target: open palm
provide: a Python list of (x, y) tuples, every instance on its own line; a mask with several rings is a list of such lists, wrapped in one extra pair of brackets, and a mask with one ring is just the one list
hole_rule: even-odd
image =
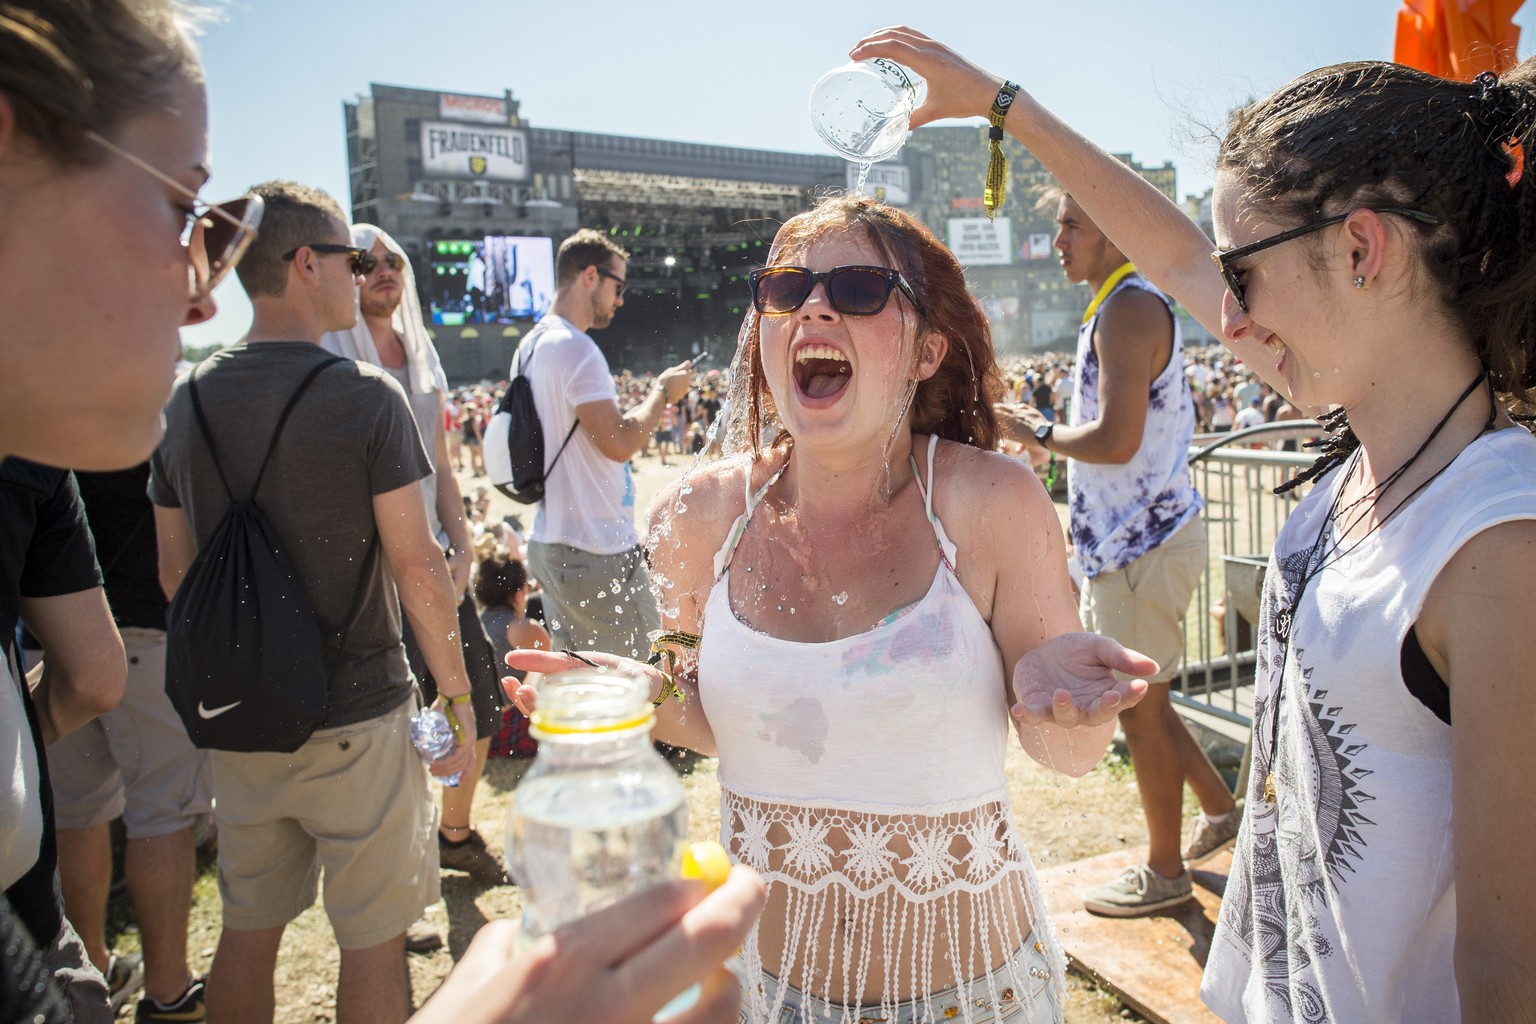
[(1065, 727), (1101, 725), (1113, 719), (1119, 712), (1141, 701), (1149, 685), (1141, 677), (1120, 682), (1113, 673), (1143, 677), (1157, 672), (1158, 663), (1111, 640), (1092, 633), (1066, 633), (1046, 641), (1020, 658), (1013, 673), (1014, 699), (1011, 715), (1025, 724), (1036, 725), (1051, 723)]

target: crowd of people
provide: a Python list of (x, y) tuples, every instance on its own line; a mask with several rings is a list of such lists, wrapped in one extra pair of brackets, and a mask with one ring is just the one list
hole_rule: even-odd
[[(339, 950), (337, 1018), (403, 1022), (413, 1010), (405, 953), (442, 941), (423, 920), (447, 867), (499, 885), (510, 878), (469, 817), (491, 744), (539, 702), (535, 674), (593, 664), (650, 681), (659, 740), (719, 758), (722, 836), (736, 865), (722, 886), (669, 882), (540, 937), (488, 923), (414, 1021), (650, 1020), (678, 991), (700, 986), (677, 1024), (867, 1019), (1061, 1022), (1066, 962), (1001, 773), (1009, 737), (1045, 768), (1079, 776), (1099, 761), (1118, 722), (1125, 730), (1148, 827), (1147, 860), (1086, 893), (1088, 910), (1113, 917), (1157, 913), (1192, 897), (1188, 865), (1236, 847), (1201, 995), (1225, 1021), (1526, 1021), (1535, 1016), (1533, 890), (1523, 860), (1536, 820), (1521, 787), (1536, 759), (1522, 731), (1536, 710), (1526, 613), (1536, 599), (1536, 440), (1516, 422), (1536, 381), (1536, 195), (1524, 151), (1536, 138), (1536, 64), (1465, 85), (1370, 61), (1316, 70), (1235, 113), (1217, 160), (1216, 247), (1161, 194), (1012, 84), (910, 28), (883, 29), (851, 54), (900, 61), (929, 83), (912, 123), (980, 115), (1025, 145), (1058, 180), (1056, 248), (1066, 275), (1090, 290), (1075, 352), (1002, 366), (956, 257), (909, 213), (861, 195), (827, 196), (783, 225), (759, 270), (730, 378), (678, 366), (616, 375), (593, 338), (623, 307), (629, 255), (602, 232), (581, 229), (558, 246), (555, 298), (514, 357), (550, 446), (531, 525), (494, 521), (454, 474), (482, 477), (493, 386), (449, 392), (401, 246), (308, 185), (276, 180), (207, 206), (206, 102), (197, 51), (171, 0), (30, 0), (0, 6), (0, 311), (0, 750), (9, 761), (0, 793), (0, 1020), (105, 1022), (136, 991), (136, 1021), (271, 1021), (283, 930), (321, 894)], [(1195, 435), (1291, 418), (1315, 409), (1329, 436), (1273, 552), (1258, 626), (1253, 791), (1236, 800), (1172, 711), (1167, 690), (1205, 541), (1185, 458)], [(240, 567), (204, 557), (244, 529), (287, 583), (238, 591), (241, 623), (294, 622), (313, 638), (302, 713), (266, 703), (260, 665), (290, 651), (199, 648), (189, 637), (223, 628), (195, 598)], [(174, 379), (178, 327), (214, 317), (213, 286), (234, 270), (254, 307), (248, 336)], [(213, 815), (223, 927), (207, 978), (194, 974), (185, 945), (196, 852)], [(126, 881), (143, 937), (142, 959), (115, 956), (104, 940), (113, 818), (127, 831)], [(683, 454), (709, 436), (723, 451), (690, 464), (637, 523), (632, 459)], [(1004, 446), (1066, 463), (1071, 560), (1046, 489)], [(248, 737), (301, 713), (293, 741), (192, 744), (210, 721), (250, 723)], [(441, 711), (453, 741), (425, 764), (409, 739), (418, 707)], [(227, 674), (257, 687), (226, 703), (172, 700), (170, 680), (199, 689)], [(1184, 355), (1174, 302), (1223, 339), (1228, 351)], [(79, 237), (111, 261), (86, 294), (72, 286)], [(1183, 786), (1202, 807), (1181, 840)]]

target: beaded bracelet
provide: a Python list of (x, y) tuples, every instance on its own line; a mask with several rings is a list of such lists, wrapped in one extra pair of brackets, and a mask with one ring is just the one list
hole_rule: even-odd
[[(672, 644), (696, 651), (702, 638), (698, 635), (678, 630), (656, 632), (651, 634), (651, 655), (648, 661), (652, 666), (656, 666), (663, 679), (663, 685), (658, 695), (652, 702), (652, 706), (658, 708), (670, 698), (675, 699), (680, 704), (686, 704), (686, 694), (677, 684), (675, 679), (676, 665), (676, 652), (666, 645)], [(667, 665), (664, 669), (659, 667), (664, 659)]]

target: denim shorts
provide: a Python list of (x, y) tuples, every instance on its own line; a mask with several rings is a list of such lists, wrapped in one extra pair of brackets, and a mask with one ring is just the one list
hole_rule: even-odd
[[(1005, 964), (969, 983), (971, 1024), (1052, 1024), (1060, 1017), (1051, 983), (1051, 967), (1041, 943), (1034, 943), (1032, 934)], [(966, 990), (959, 985), (933, 993), (928, 1000), (918, 999), (896, 1005), (894, 1016), (886, 1014), (878, 1004), (858, 1008), (852, 1019), (863, 1024), (941, 1024), (966, 1020)], [(782, 988), (783, 1004), (771, 1024), (821, 1024), (842, 1019), (843, 1007), (779, 983), (775, 977), (763, 974), (764, 998), (770, 1007)], [(742, 1024), (753, 1020), (744, 992), (744, 1005), (738, 1021)], [(1011, 978), (1027, 979), (1027, 992), (1018, 993)], [(988, 993), (995, 990), (999, 995), (999, 1003), (993, 1004)]]

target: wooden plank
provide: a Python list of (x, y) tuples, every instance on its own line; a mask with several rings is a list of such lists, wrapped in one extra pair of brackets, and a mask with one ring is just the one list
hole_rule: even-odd
[(1152, 1024), (1221, 1024), (1199, 999), (1199, 986), (1231, 860), (1230, 851), (1224, 852), (1193, 871), (1195, 900), (1160, 914), (1142, 918), (1120, 919), (1091, 915), (1082, 907), (1084, 893), (1145, 859), (1145, 847), (1116, 851), (1042, 871), (1040, 875), (1052, 916), (1072, 967), (1094, 978)]

